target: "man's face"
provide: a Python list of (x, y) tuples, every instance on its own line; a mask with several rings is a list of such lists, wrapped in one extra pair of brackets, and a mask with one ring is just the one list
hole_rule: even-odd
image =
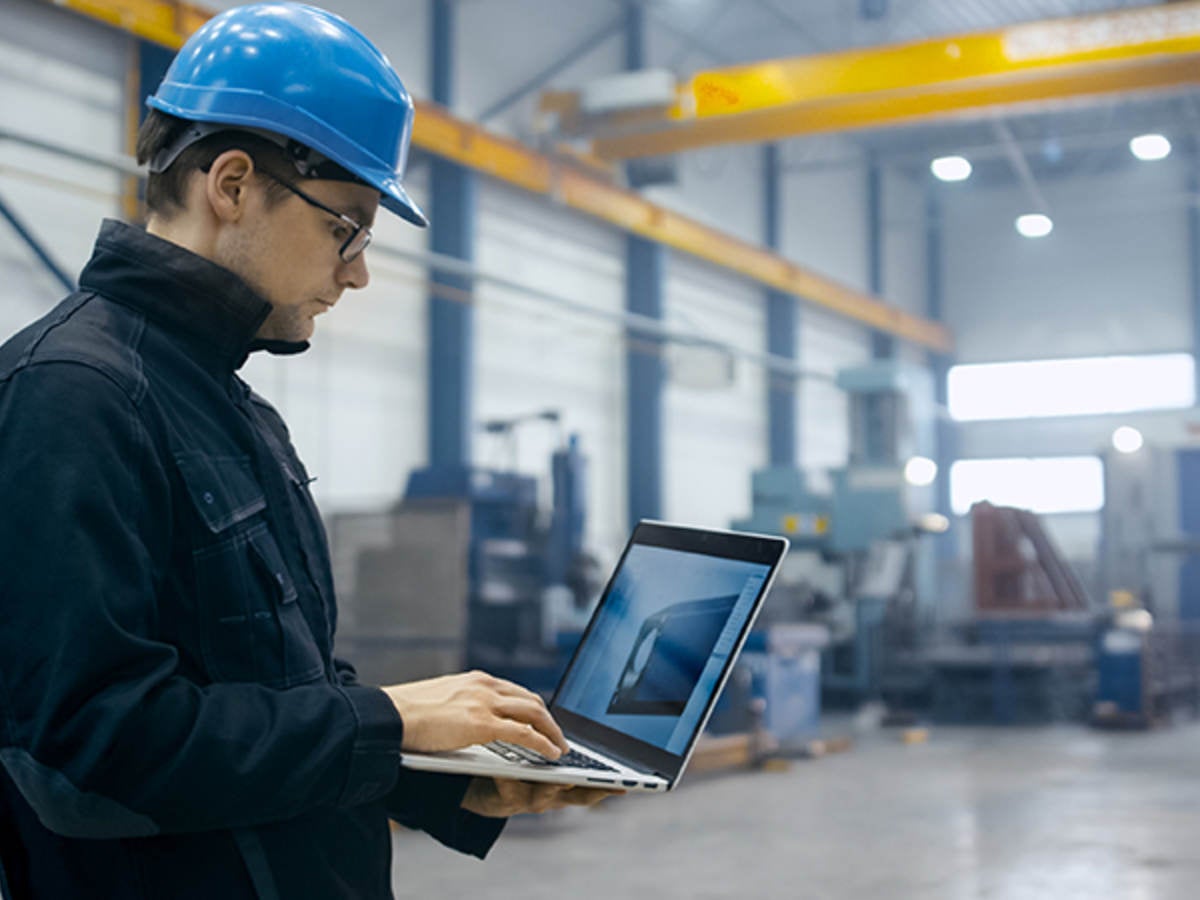
[[(272, 305), (272, 310), (256, 335), (260, 339), (296, 342), (308, 340), (313, 334), (315, 317), (331, 309), (346, 288), (364, 288), (370, 279), (363, 254), (346, 263), (338, 253), (353, 229), (334, 215), (315, 207), (290, 191), (272, 205), (266, 202), (268, 179), (260, 177), (255, 182), (257, 194), (249, 201), (254, 205), (245, 226), (223, 241), (219, 262), (239, 274)], [(371, 227), (378, 209), (379, 193), (365, 185), (325, 180), (299, 181), (296, 185), (309, 197), (364, 226)]]

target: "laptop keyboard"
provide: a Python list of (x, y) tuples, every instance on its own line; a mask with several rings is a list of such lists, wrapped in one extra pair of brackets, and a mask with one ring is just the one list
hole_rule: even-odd
[(569, 767), (608, 771), (618, 771), (616, 768), (588, 755), (572, 749), (556, 760), (549, 760), (533, 751), (519, 745), (502, 741), (493, 741), (482, 746), (505, 759), (514, 763), (553, 767)]

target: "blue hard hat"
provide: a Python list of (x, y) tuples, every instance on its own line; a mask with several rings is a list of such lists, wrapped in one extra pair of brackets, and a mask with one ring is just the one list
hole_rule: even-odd
[(147, 106), (191, 122), (238, 126), (282, 135), (310, 148), (381, 193), (381, 205), (416, 225), (426, 226), (428, 220), (402, 187), (413, 118), (413, 101), (387, 58), (350, 24), (329, 12), (297, 3), (264, 3), (235, 8), (211, 19), (185, 42)]

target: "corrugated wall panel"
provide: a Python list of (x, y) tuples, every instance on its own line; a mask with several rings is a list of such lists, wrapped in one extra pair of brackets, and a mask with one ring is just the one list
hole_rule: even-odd
[[(9, 130), (82, 151), (114, 154), (124, 151), (123, 101), (127, 39), (113, 30), (49, 6), (19, 0), (5, 4), (0, 40), (0, 119)], [(0, 141), (0, 196), (46, 246), (59, 265), (74, 279), (88, 258), (102, 217), (119, 215), (120, 179), (110, 170), (7, 141)], [(7, 223), (0, 220), (0, 279), (4, 285), (4, 301), (0, 306), (0, 336), (6, 337), (52, 306), (64, 291)]]
[(840, 146), (850, 159), (862, 154), (843, 140), (822, 138), (809, 142), (792, 142), (784, 155), (782, 252), (786, 257), (859, 290), (866, 290), (869, 286), (867, 243), (868, 236), (866, 174), (862, 165), (813, 170), (798, 168), (788, 171), (789, 166), (802, 166), (810, 152), (827, 159)]
[[(767, 463), (766, 377), (762, 367), (738, 360), (731, 384), (719, 387), (703, 386), (704, 370), (719, 368), (719, 362), (706, 355), (690, 360), (684, 350), (668, 378), (664, 414), (664, 507), (667, 518), (697, 525), (724, 527), (750, 511), (750, 473)], [(665, 312), (669, 324), (707, 335), (745, 349), (761, 352), (765, 342), (765, 300), (758, 286), (700, 263), (674, 256), (669, 261)], [(684, 369), (698, 364), (701, 371), (686, 376)]]
[(1186, 222), (1186, 163), (1173, 157), (1163, 162), (1138, 164), (1131, 157), (1126, 172), (1045, 182), (1042, 186), (1056, 223), (1053, 233), (1039, 241), (1022, 238), (1014, 230), (1014, 218), (1030, 209), (1022, 192), (981, 189), (945, 193), (945, 286), (948, 320), (956, 335), (960, 362), (975, 362), (1190, 350), (1192, 332)]
[[(888, 303), (915, 315), (926, 316), (928, 301), (926, 283), (926, 232), (923, 188), (920, 184), (893, 171), (885, 170), (883, 180), (883, 295)], [(903, 342), (898, 342), (897, 348), (907, 347)]]
[[(623, 328), (617, 323), (589, 318), (509, 289), (481, 283), (477, 290), (475, 372), (475, 420), (511, 417), (545, 409), (561, 411), (564, 432), (578, 432), (588, 462), (588, 539), (598, 549), (616, 551), (625, 540), (625, 425)], [(476, 263), (484, 270), (498, 272), (517, 281), (614, 314), (624, 310), (623, 242), (615, 231), (502, 186), (486, 182), (481, 186)], [(550, 508), (550, 457), (561, 437), (556, 429), (536, 422), (519, 430), (514, 450), (496, 437), (475, 433), (474, 459), (481, 464), (533, 474), (541, 477), (541, 503)]]
[[(808, 469), (829, 469), (845, 465), (849, 451), (849, 407), (846, 394), (831, 381), (815, 379), (801, 381), (800, 392), (801, 415), (799, 429), (800, 462), (802, 467)], [(868, 362), (871, 357), (869, 336), (863, 327), (815, 310), (805, 310), (802, 319), (800, 354), (805, 368), (833, 376), (840, 369)]]

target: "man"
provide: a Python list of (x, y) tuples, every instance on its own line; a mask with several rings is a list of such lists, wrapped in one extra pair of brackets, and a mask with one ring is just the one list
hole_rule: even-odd
[(453, 848), (483, 857), (512, 813), (596, 802), (604, 792), (415, 773), (400, 766), (400, 749), (442, 750), (503, 737), (555, 758), (567, 744), (539, 697), (479, 672), (381, 688), (359, 684), (351, 666), (331, 656), (336, 613), (327, 547), (305, 474), (279, 415), (235, 375), (251, 350), (298, 353), (312, 335), (315, 319), (369, 279), (363, 252), (379, 205), (421, 226), (425, 218), (401, 187), (413, 105), (387, 59), (345, 21), (309, 6), (279, 4), (241, 7), (213, 19), (184, 46), (156, 94), (139, 138), (139, 160), (150, 163), (147, 228), (105, 221), (76, 293), (0, 347), (0, 874), (9, 898), (391, 898), (389, 817), (426, 831)]

